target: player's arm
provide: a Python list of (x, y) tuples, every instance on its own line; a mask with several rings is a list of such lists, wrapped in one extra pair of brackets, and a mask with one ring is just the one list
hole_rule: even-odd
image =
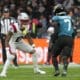
[(31, 36), (30, 37), (30, 33), (27, 33), (26, 37), (28, 41), (30, 44), (31, 45), (35, 44), (34, 43)]
[(56, 41), (58, 37), (59, 27), (59, 23), (53, 20), (52, 19), (51, 23), (54, 28), (54, 32), (51, 36), (51, 42), (54, 43), (56, 42), (54, 41)]
[(35, 46), (31, 36), (30, 37), (30, 32), (25, 29), (27, 28), (24, 28), (21, 30), (24, 36), (25, 39), (26, 37), (30, 45), (32, 45), (34, 47)]

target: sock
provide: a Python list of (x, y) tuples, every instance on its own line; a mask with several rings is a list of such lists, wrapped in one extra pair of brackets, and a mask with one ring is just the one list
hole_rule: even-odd
[(3, 67), (3, 69), (1, 73), (3, 74), (7, 74), (6, 73), (11, 61), (14, 59), (14, 55), (12, 55), (9, 53), (8, 53), (6, 62), (5, 63)]
[(55, 69), (55, 71), (59, 70), (58, 61), (57, 62), (57, 57), (53, 57), (52, 59), (53, 65)]
[(13, 60), (13, 64), (16, 66), (18, 66), (17, 59), (17, 55), (15, 55), (15, 58)]
[(32, 54), (33, 64), (34, 72), (37, 68), (38, 69), (37, 57), (37, 53), (33, 53), (35, 54)]
[(62, 60), (63, 58), (63, 70), (66, 71), (67, 71), (68, 64), (68, 60), (66, 59), (69, 59), (65, 56), (63, 56)]

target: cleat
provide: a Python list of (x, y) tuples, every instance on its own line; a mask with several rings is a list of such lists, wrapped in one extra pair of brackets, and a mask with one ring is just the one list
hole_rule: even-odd
[(46, 72), (42, 70), (38, 69), (34, 71), (34, 73), (39, 74), (46, 74)]
[(59, 76), (60, 74), (60, 72), (59, 71), (55, 71), (54, 76)]
[(0, 76), (1, 77), (7, 77), (6, 74), (1, 73)]
[(63, 77), (67, 75), (67, 73), (68, 72), (64, 71), (61, 76), (63, 76)]
[(18, 69), (20, 67), (17, 65), (13, 65), (11, 66), (15, 69)]
[(50, 65), (50, 63), (48, 62), (46, 62), (45, 65)]

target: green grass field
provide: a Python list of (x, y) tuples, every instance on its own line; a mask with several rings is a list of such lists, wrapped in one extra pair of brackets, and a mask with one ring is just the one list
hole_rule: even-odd
[[(34, 74), (33, 71), (32, 65), (24, 65), (26, 66), (19, 65), (21, 66), (17, 69), (15, 69), (12, 67), (9, 68), (7, 77), (5, 78), (0, 78), (0, 80), (80, 80), (80, 67), (79, 66), (77, 67), (69, 67), (68, 69), (68, 73), (66, 77), (60, 77), (62, 76), (54, 77), (53, 74), (54, 71), (51, 65), (50, 67), (48, 66), (49, 67), (46, 66), (41, 66), (40, 64), (40, 67), (43, 68), (41, 69), (46, 71), (46, 74), (44, 75), (38, 74)], [(2, 66), (1, 64), (0, 67), (0, 71), (1, 73)]]

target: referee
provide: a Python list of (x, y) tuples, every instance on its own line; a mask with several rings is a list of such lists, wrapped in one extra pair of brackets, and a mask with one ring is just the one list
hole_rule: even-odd
[[(6, 45), (5, 42), (7, 33), (8, 35), (9, 26), (10, 24), (16, 22), (16, 20), (12, 17), (10, 15), (10, 10), (8, 8), (4, 8), (2, 14), (0, 21), (0, 35), (2, 47), (2, 51), (3, 55), (2, 54), (3, 60), (3, 65), (5, 62), (7, 57), (6, 50)], [(14, 61), (13, 59), (13, 64), (16, 66), (18, 66), (17, 61), (17, 57), (16, 55)]]

